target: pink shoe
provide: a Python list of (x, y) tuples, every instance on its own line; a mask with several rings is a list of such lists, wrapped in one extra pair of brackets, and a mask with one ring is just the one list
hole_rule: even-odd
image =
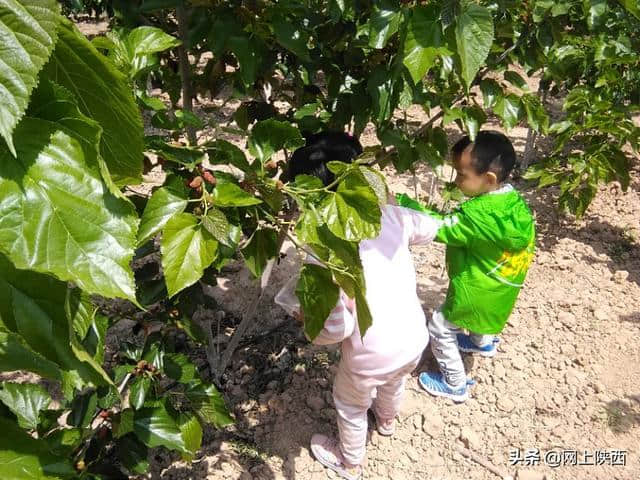
[(345, 465), (344, 459), (339, 447), (336, 439), (328, 437), (322, 434), (313, 434), (311, 441), (311, 451), (318, 462), (337, 473), (342, 478), (348, 480), (360, 480), (362, 476), (362, 469), (360, 465), (349, 467)]
[(379, 434), (383, 436), (391, 436), (395, 433), (396, 427), (396, 422), (395, 418), (396, 417), (384, 420), (378, 416), (378, 415), (374, 408), (373, 412), (376, 422), (376, 428)]

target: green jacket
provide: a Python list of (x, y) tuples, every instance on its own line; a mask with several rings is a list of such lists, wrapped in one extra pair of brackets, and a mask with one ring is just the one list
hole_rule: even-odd
[(512, 311), (533, 257), (535, 246), (535, 229), (532, 214), (524, 200), (509, 184), (496, 191), (475, 197), (461, 204), (458, 210), (449, 215), (443, 215), (427, 208), (404, 194), (396, 195), (399, 205), (424, 212), (440, 220), (441, 224), (435, 240), (447, 244), (446, 261), (450, 283), (442, 312), (448, 321), (477, 334), (497, 334), (502, 331)]

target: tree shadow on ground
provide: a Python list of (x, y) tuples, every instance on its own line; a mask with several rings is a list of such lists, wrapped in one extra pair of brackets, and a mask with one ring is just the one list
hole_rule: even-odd
[[(540, 190), (533, 189), (523, 183), (520, 188), (531, 207), (538, 214), (537, 223), (537, 241), (538, 249), (550, 252), (563, 239), (570, 239), (590, 246), (600, 258), (592, 255), (581, 255), (575, 259), (586, 263), (605, 263), (612, 275), (621, 270), (629, 272), (628, 280), (640, 285), (640, 241), (633, 237), (631, 228), (626, 229), (613, 225), (605, 219), (593, 213), (587, 213), (581, 221), (576, 221), (570, 217), (564, 215), (557, 210), (557, 188), (551, 188)], [(604, 261), (601, 255), (608, 257)]]

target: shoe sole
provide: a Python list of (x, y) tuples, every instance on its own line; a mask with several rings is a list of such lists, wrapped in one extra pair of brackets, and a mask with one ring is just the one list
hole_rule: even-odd
[(437, 390), (433, 390), (424, 385), (420, 379), (417, 380), (422, 389), (434, 396), (438, 396), (450, 399), (456, 403), (462, 403), (466, 401), (469, 397), (468, 389), (463, 395), (451, 394)]
[(488, 358), (494, 357), (497, 353), (497, 349), (494, 349), (490, 351), (483, 351), (474, 349), (470, 349), (458, 346), (458, 348), (461, 352), (468, 353), (477, 354), (483, 357)]
[(320, 464), (329, 469), (333, 471), (340, 477), (347, 480), (361, 480), (362, 475), (352, 476), (342, 470), (340, 470), (333, 464), (325, 460), (316, 452), (314, 447), (315, 446), (311, 445), (311, 451), (314, 457)]

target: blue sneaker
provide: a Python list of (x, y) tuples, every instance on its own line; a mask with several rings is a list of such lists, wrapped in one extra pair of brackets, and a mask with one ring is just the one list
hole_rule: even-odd
[(497, 345), (499, 342), (499, 338), (495, 336), (492, 343), (488, 345), (480, 347), (478, 346), (472, 341), (470, 336), (465, 334), (457, 334), (457, 341), (459, 350), (463, 352), (470, 353), (477, 353), (484, 357), (492, 357), (496, 355), (497, 351)]
[(423, 389), (432, 395), (437, 396), (442, 396), (450, 399), (458, 403), (466, 401), (469, 397), (468, 388), (469, 384), (468, 382), (462, 387), (455, 389), (448, 385), (440, 373), (424, 372), (419, 375), (419, 384)]

